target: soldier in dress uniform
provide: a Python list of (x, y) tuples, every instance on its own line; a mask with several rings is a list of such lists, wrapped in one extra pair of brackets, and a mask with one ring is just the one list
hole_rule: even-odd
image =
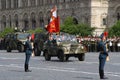
[(101, 40), (98, 44), (99, 52), (100, 50), (99, 59), (99, 71), (100, 79), (108, 79), (108, 78), (104, 76), (104, 68), (107, 56), (108, 56), (108, 53), (106, 47), (106, 36), (104, 36), (103, 32), (100, 37), (101, 39)]
[(25, 52), (25, 65), (24, 66), (25, 72), (31, 72), (31, 70), (29, 70), (29, 62), (33, 49), (32, 50), (31, 40), (31, 36), (30, 35), (26, 38), (28, 39), (25, 44), (26, 49)]

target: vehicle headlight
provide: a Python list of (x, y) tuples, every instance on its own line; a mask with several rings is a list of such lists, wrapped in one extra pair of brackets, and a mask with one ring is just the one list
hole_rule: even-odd
[(84, 46), (81, 46), (81, 49), (84, 49)]
[(25, 42), (21, 42), (24, 44), (25, 46)]

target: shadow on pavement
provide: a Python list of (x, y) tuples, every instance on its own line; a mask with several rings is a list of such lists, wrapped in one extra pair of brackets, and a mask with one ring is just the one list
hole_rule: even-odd
[(78, 78), (84, 80), (93, 80), (93, 78), (91, 77), (75, 77), (73, 78)]

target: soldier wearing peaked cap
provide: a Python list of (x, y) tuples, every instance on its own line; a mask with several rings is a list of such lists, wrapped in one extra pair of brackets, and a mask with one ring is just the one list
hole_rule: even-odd
[(106, 45), (105, 40), (106, 42), (106, 36), (104, 36), (103, 32), (100, 37), (101, 39), (101, 40), (98, 44), (98, 48), (100, 52), (99, 57), (99, 71), (100, 79), (108, 79), (108, 78), (104, 76), (104, 68), (107, 56), (108, 56), (108, 51), (107, 53)]

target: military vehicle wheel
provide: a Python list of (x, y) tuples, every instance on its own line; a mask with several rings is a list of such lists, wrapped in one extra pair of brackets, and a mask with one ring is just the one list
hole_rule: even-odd
[(84, 61), (85, 59), (85, 53), (83, 53), (79, 55), (78, 58), (79, 61)]
[(62, 62), (67, 60), (68, 58), (67, 59), (66, 55), (64, 55), (63, 51), (59, 51), (59, 52), (58, 56), (60, 61)]
[(66, 55), (66, 56), (65, 60), (68, 61), (69, 60), (69, 56)]
[(38, 48), (35, 48), (34, 51), (35, 56), (40, 56), (41, 55), (41, 51), (38, 50)]
[(46, 61), (50, 61), (51, 60), (51, 56), (49, 55), (47, 51), (44, 52), (45, 58)]
[(24, 50), (24, 46), (23, 45), (19, 45), (18, 48), (18, 49), (19, 52), (23, 52)]
[(9, 46), (5, 47), (7, 48), (7, 52), (11, 52), (11, 50)]

